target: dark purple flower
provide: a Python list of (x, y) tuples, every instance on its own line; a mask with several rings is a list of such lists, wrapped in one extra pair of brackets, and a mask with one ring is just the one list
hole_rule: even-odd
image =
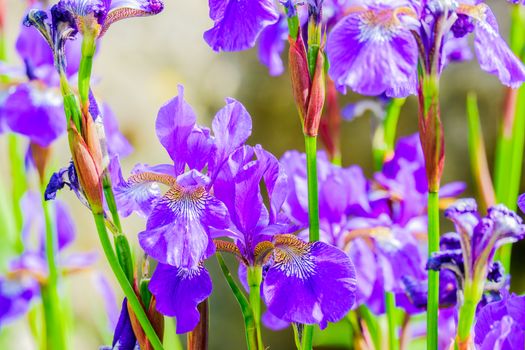
[(208, 271), (201, 265), (194, 268), (184, 268), (176, 267), (164, 264), (159, 264), (156, 269), (150, 281), (149, 288), (152, 293), (156, 298), (156, 306), (158, 311), (167, 316), (176, 317), (177, 321), (177, 333), (185, 333), (191, 331), (198, 324), (200, 317), (199, 313), (197, 309), (197, 305), (208, 298), (212, 291), (212, 282)]
[(432, 254), (427, 263), (427, 268), (434, 270), (448, 269), (456, 275), (459, 291), (469, 288), (476, 288), (479, 292), (479, 300), (472, 301), (478, 303), (481, 299), (483, 291), (497, 292), (505, 286), (505, 279), (502, 265), (498, 262), (492, 262), (495, 250), (503, 244), (512, 243), (525, 238), (525, 226), (517, 215), (501, 204), (488, 209), (488, 216), (482, 217), (478, 214), (476, 202), (471, 198), (458, 201), (445, 211), (445, 216), (455, 223), (456, 233), (449, 233), (441, 238), (441, 250)]
[(525, 296), (508, 295), (506, 292), (501, 301), (490, 303), (482, 308), (478, 313), (476, 318), (474, 342), (479, 350), (491, 350), (495, 349), (508, 350), (521, 350), (525, 344)]
[(244, 50), (253, 47), (260, 33), (267, 27), (277, 22), (279, 17), (273, 1), (271, 0), (209, 0), (210, 17), (214, 22), (214, 26), (209, 30), (204, 33), (204, 38), (208, 44), (216, 51), (235, 51)]
[(127, 304), (127, 300), (125, 297), (122, 304), (120, 315), (116, 327), (114, 331), (114, 335), (111, 347), (102, 347), (98, 350), (140, 350), (136, 337), (133, 330)]
[(519, 196), (517, 204), (518, 204), (518, 206), (523, 213), (525, 213), (525, 193)]
[(144, 17), (158, 14), (163, 10), (164, 6), (160, 0), (111, 0), (107, 1), (103, 0), (61, 0), (57, 6), (71, 14), (75, 19), (78, 27), (81, 32), (94, 30), (98, 36), (102, 36), (106, 31), (110, 25), (122, 19), (136, 17)]

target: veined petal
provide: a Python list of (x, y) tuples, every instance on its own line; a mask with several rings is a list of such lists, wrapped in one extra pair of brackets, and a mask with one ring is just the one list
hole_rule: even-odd
[(149, 289), (155, 297), (157, 302), (156, 306), (158, 311), (167, 316), (176, 317), (177, 321), (177, 334), (191, 331), (198, 324), (200, 317), (197, 307), (198, 304), (208, 298), (212, 291), (212, 282), (208, 272), (201, 264), (192, 269), (182, 268), (177, 268), (169, 265), (159, 264), (154, 273), (149, 284)]
[(139, 241), (144, 251), (163, 264), (169, 264), (177, 267), (194, 268), (204, 259), (213, 254), (215, 247), (209, 235), (210, 227), (221, 229), (227, 227), (229, 223), (228, 212), (224, 204), (209, 194), (203, 186), (185, 186), (175, 185), (162, 197), (158, 201), (148, 219), (146, 230), (139, 234)]
[(334, 28), (328, 38), (326, 51), (331, 64), (329, 73), (336, 85), (344, 90), (346, 85), (357, 93), (376, 96), (385, 93), (390, 97), (403, 97), (415, 93), (417, 86), (417, 68), (418, 52), (417, 45), (413, 36), (400, 21), (393, 8), (377, 10), (365, 10), (353, 13), (341, 20)]
[(264, 28), (277, 22), (279, 16), (275, 7), (273, 0), (209, 0), (210, 13), (210, 17), (214, 22), (214, 26), (204, 33), (204, 39), (213, 50), (218, 51), (235, 51), (244, 50), (253, 47), (258, 36)]
[(139, 164), (132, 170), (132, 174), (127, 181), (123, 177), (119, 162), (118, 157), (113, 157), (110, 161), (109, 166), (109, 170), (112, 178), (117, 206), (122, 216), (126, 217), (135, 212), (144, 217), (148, 216), (151, 212), (156, 202), (161, 196), (161, 192), (158, 183), (154, 176), (143, 175), (152, 169), (143, 165)]
[(336, 322), (343, 318), (351, 308), (355, 300), (356, 285), (355, 270), (351, 261), (345, 253), (336, 248), (321, 242), (305, 243), (290, 235), (283, 235), (275, 239), (274, 263), (269, 269), (264, 280), (263, 292), (269, 311), (279, 318), (285, 321), (307, 324), (319, 324), (321, 328), (325, 328), (328, 322)]
[(483, 3), (476, 6), (469, 7), (465, 14), (471, 16), (475, 23), (475, 40), (474, 44), (477, 57), (482, 69), (489, 73), (497, 76), (503, 84), (513, 88), (519, 87), (525, 80), (525, 67), (508, 46), (504, 40), (500, 35), (496, 18), (489, 7)]

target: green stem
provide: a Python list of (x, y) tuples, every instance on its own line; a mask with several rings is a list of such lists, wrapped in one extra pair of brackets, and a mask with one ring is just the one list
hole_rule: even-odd
[[(428, 297), (427, 320), (427, 349), (432, 350), (436, 350), (438, 343), (438, 319), (439, 297), (439, 272), (431, 270), (428, 273)], [(428, 192), (428, 244), (429, 256), (434, 252), (439, 250), (439, 192)]]
[[(27, 178), (25, 168), (24, 156), (20, 144), (20, 138), (14, 134), (8, 134), (8, 149), (10, 165), (10, 169), (12, 182), (12, 207), (16, 232), (21, 232), (23, 223), (23, 214), (20, 205), (20, 201), (27, 190)], [(17, 253), (21, 253), (24, 247), (21, 235), (16, 235), (17, 240), (15, 242), (15, 249)]]
[(217, 252), (216, 257), (222, 272), (239, 305), (243, 316), (245, 327), (247, 346), (248, 350), (264, 350), (258, 348), (258, 344), (256, 326), (254, 315), (253, 311), (248, 300), (233, 278), (223, 258), (221, 253)]
[(388, 103), (384, 119), (375, 132), (373, 139), (373, 150), (374, 166), (376, 171), (380, 171), (389, 154), (393, 151), (395, 140), (398, 122), (402, 106), (405, 104), (406, 99), (402, 98), (394, 98)]
[[(305, 135), (305, 143), (307, 167), (308, 197), (309, 221), (309, 242), (318, 241), (320, 236), (319, 229), (319, 214), (318, 191), (317, 164), (317, 154), (316, 150), (317, 146), (317, 137)], [(305, 325), (302, 338), (302, 349), (307, 350), (312, 349), (313, 335), (313, 325)]]
[(319, 240), (319, 215), (318, 192), (317, 165), (317, 154), (316, 150), (317, 146), (317, 137), (314, 137), (305, 135), (305, 143), (307, 166), (308, 197), (309, 223), (309, 239), (311, 242)]
[(459, 310), (458, 317), (458, 323), (456, 341), (457, 348), (461, 350), (466, 350), (470, 341), (471, 330), (474, 323), (477, 306), (482, 297), (483, 291), (483, 283), (479, 283), (479, 281), (474, 280), (472, 281), (466, 281), (464, 288), (464, 301)]
[(93, 63), (93, 59), (96, 47), (94, 35), (90, 35), (88, 34), (84, 35), (82, 43), (82, 55), (79, 67), (78, 76), (78, 88), (80, 100), (81, 105), (83, 110), (88, 105), (90, 82)]
[(67, 348), (64, 330), (65, 326), (62, 321), (62, 316), (61, 303), (58, 291), (59, 276), (57, 266), (56, 257), (58, 249), (57, 237), (54, 222), (51, 211), (50, 203), (45, 200), (42, 193), (42, 201), (45, 223), (45, 251), (48, 270), (48, 277), (47, 282), (41, 287), (42, 300), (44, 311), (46, 334), (46, 339), (47, 349), (51, 349), (62, 350)]
[(259, 349), (264, 349), (262, 338), (261, 327), (261, 296), (262, 270), (261, 266), (248, 267), (248, 276), (247, 276), (249, 287), (249, 294), (250, 304), (252, 309), (255, 322), (257, 338), (258, 345)]
[(381, 341), (380, 337), (379, 328), (376, 317), (375, 316), (366, 305), (362, 304), (364, 305), (360, 305), (358, 309), (359, 315), (364, 321), (368, 330), (370, 336), (375, 350), (381, 350)]
[(387, 318), (388, 326), (389, 346), (389, 350), (399, 350), (399, 343), (397, 333), (396, 321), (395, 317), (396, 317), (395, 295), (391, 292), (385, 292), (385, 301)]
[(97, 230), (102, 247), (107, 260), (116, 278), (128, 301), (145, 333), (148, 339), (155, 350), (161, 350), (164, 348), (148, 318), (133, 288), (128, 280), (126, 275), (122, 269), (114, 252), (106, 229), (104, 215), (101, 213), (93, 213), (94, 218)]
[(319, 53), (321, 41), (321, 26), (318, 22), (317, 24), (314, 19), (310, 19), (308, 29), (308, 47), (307, 58), (309, 71), (311, 80), (313, 78), (315, 73), (317, 62), (317, 58)]

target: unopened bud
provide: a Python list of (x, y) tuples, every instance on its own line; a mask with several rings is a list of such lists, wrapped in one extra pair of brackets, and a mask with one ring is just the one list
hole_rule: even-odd
[(325, 94), (324, 63), (324, 54), (322, 50), (319, 49), (317, 58), (315, 71), (308, 99), (308, 108), (304, 123), (304, 133), (309, 136), (315, 137), (318, 133), (325, 98)]
[(296, 39), (289, 37), (290, 48), (289, 49), (289, 63), (293, 94), (299, 113), (301, 121), (304, 125), (304, 120), (307, 114), (308, 104), (308, 99), (310, 88), (310, 78), (306, 53), (306, 51), (300, 32)]
[(101, 158), (96, 158), (96, 154), (92, 153), (90, 148), (79, 133), (73, 123), (71, 122), (68, 130), (69, 142), (75, 167), (81, 187), (87, 199), (91, 209), (95, 213), (99, 213), (103, 211), (102, 200), (101, 169), (99, 160)]

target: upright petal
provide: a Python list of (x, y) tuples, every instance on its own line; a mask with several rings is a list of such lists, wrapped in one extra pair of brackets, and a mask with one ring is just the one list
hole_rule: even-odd
[(210, 13), (210, 17), (214, 22), (214, 26), (204, 33), (204, 39), (213, 50), (218, 51), (236, 51), (248, 49), (254, 46), (257, 38), (264, 28), (277, 22), (279, 16), (275, 7), (273, 0), (209, 0)]
[(226, 99), (227, 105), (218, 111), (212, 122), (212, 128), (215, 138), (213, 166), (211, 167), (210, 172), (216, 173), (232, 152), (239, 147), (242, 146), (251, 134), (252, 128), (252, 121), (250, 115), (241, 103), (233, 99)]
[(390, 97), (403, 97), (415, 93), (417, 85), (417, 71), (418, 51), (416, 42), (410, 31), (405, 29), (392, 8), (376, 10), (363, 10), (352, 13), (340, 21), (334, 28), (328, 38), (326, 51), (330, 62), (329, 74), (337, 85), (344, 91), (346, 85), (357, 93), (376, 96), (385, 93)]
[(188, 143), (188, 139), (195, 126), (196, 120), (196, 116), (192, 108), (184, 99), (184, 88), (179, 84), (178, 89), (179, 95), (168, 102), (160, 108), (156, 121), (156, 131), (160, 142), (164, 147), (174, 162), (176, 175), (180, 174), (184, 171), (184, 167), (187, 160), (188, 152), (187, 147)]
[(336, 248), (321, 242), (305, 243), (290, 235), (277, 236), (275, 240), (274, 264), (269, 268), (263, 283), (263, 292), (269, 311), (279, 318), (285, 321), (307, 324), (319, 324), (321, 328), (325, 328), (328, 322), (336, 322), (343, 318), (351, 308), (355, 300), (356, 285), (355, 270), (353, 264), (345, 253)]
[(191, 269), (181, 268), (177, 268), (169, 265), (159, 264), (154, 273), (149, 284), (149, 289), (155, 297), (157, 302), (156, 306), (158, 311), (167, 316), (176, 317), (177, 321), (177, 333), (185, 333), (193, 330), (199, 321), (200, 317), (197, 307), (199, 303), (207, 299), (210, 295), (212, 291), (212, 282), (207, 270), (201, 265)]

